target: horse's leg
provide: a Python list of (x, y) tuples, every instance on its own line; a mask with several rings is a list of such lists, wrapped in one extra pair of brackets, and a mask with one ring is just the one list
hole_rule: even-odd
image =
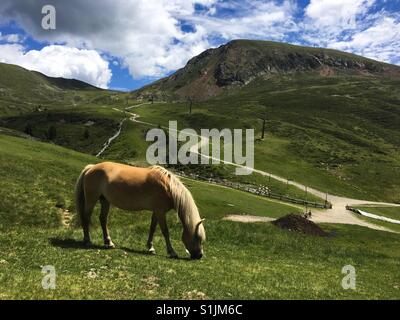
[(97, 190), (95, 190), (87, 188), (86, 190), (85, 188), (85, 206), (84, 215), (82, 218), (82, 222), (81, 220), (84, 235), (84, 239), (83, 241), (85, 246), (89, 246), (91, 245), (89, 228), (90, 226), (91, 216), (94, 208), (99, 198), (99, 195), (97, 194)]
[(102, 195), (100, 198), (101, 208), (101, 212), (99, 217), (101, 226), (102, 227), (104, 243), (105, 248), (114, 248), (115, 246), (111, 239), (107, 226), (108, 214), (109, 214), (110, 204)]
[(162, 212), (164, 213), (157, 213), (157, 218), (160, 225), (161, 230), (166, 242), (166, 246), (168, 255), (172, 258), (177, 258), (178, 256), (176, 252), (174, 250), (171, 244), (169, 236), (169, 231), (167, 226), (166, 217), (166, 212)]
[(153, 245), (153, 240), (154, 234), (156, 230), (157, 224), (157, 218), (156, 213), (153, 212), (151, 220), (151, 222), (148, 239), (147, 244), (148, 252), (152, 254), (155, 254), (155, 249)]
[(87, 202), (85, 206), (84, 216), (81, 221), (83, 230), (84, 236), (83, 242), (85, 246), (91, 246), (90, 234), (89, 230), (91, 217), (93, 209), (94, 209), (95, 203), (90, 205), (89, 206)]

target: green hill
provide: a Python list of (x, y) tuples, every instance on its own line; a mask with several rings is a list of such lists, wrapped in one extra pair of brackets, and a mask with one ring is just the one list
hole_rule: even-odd
[(0, 115), (20, 114), (22, 112), (30, 112), (34, 110), (48, 108), (53, 109), (65, 105), (73, 105), (83, 99), (77, 91), (84, 92), (88, 94), (93, 93), (100, 94), (102, 90), (79, 80), (48, 77), (38, 72), (30, 71), (15, 65), (0, 63)]
[[(164, 242), (158, 230), (155, 238), (156, 256), (147, 255), (144, 251), (150, 220), (149, 213), (133, 214), (112, 209), (110, 231), (117, 248), (113, 250), (101, 250), (101, 231), (97, 224), (98, 208), (93, 217), (92, 237), (96, 247), (88, 249), (81, 247), (82, 232), (74, 223), (73, 187), (75, 180), (83, 166), (98, 160), (95, 158), (53, 145), (0, 134), (0, 244), (0, 299), (199, 299), (204, 298), (249, 299), (298, 298), (307, 299), (384, 298), (395, 299), (400, 297), (398, 287), (399, 235), (353, 226), (323, 226), (332, 236), (328, 238), (314, 237), (281, 230), (268, 223), (245, 224), (221, 220), (224, 215), (231, 213), (243, 213), (278, 217), (298, 209), (244, 193), (195, 181), (185, 180), (206, 219), (207, 241), (205, 249), (206, 256), (202, 261), (174, 260), (166, 258)], [(169, 221), (173, 244), (181, 257), (187, 257), (180, 239), (181, 225), (175, 214), (169, 213)], [(342, 267), (349, 264), (354, 265), (357, 271), (357, 290), (342, 290)], [(41, 285), (43, 275), (41, 271), (44, 265), (54, 265), (57, 277), (55, 290), (44, 290)], [(383, 280), (381, 270), (385, 270)]]
[[(395, 202), (400, 202), (400, 92), (399, 67), (382, 63), (347, 53), (326, 49), (302, 47), (272, 42), (239, 40), (231, 42), (216, 49), (211, 49), (190, 60), (186, 67), (169, 77), (130, 94), (94, 89), (82, 84), (80, 89), (72, 90), (69, 80), (57, 80), (64, 83), (58, 86), (47, 78), (15, 66), (0, 64), (7, 72), (0, 74), (0, 83), (13, 95), (0, 98), (0, 126), (31, 133), (34, 137), (87, 153), (96, 154), (115, 132), (125, 113), (116, 111), (140, 103), (134, 97), (147, 97), (151, 94), (171, 102), (144, 106), (133, 109), (146, 121), (159, 125), (168, 125), (168, 120), (178, 120), (180, 128), (254, 128), (256, 132), (255, 151), (256, 168), (271, 172), (330, 193), (357, 198)], [(103, 155), (118, 161), (145, 163), (145, 151), (148, 144), (144, 140), (148, 126), (126, 121), (121, 134)], [(261, 123), (260, 114), (267, 115), (267, 139), (260, 140)], [(194, 100), (193, 111), (190, 115), (187, 102), (178, 102), (189, 94)], [(268, 185), (269, 181), (253, 175), (246, 182)], [(215, 167), (211, 169), (230, 179), (235, 177)], [(277, 189), (285, 193), (285, 187), (282, 183)], [(46, 110), (36, 111), (38, 104)], [(191, 92), (199, 93), (201, 97), (192, 96)]]
[[(260, 117), (266, 114), (267, 139), (255, 141), (256, 167), (334, 194), (365, 199), (400, 202), (400, 67), (379, 62), (352, 54), (326, 49), (303, 47), (273, 42), (240, 40), (231, 42), (216, 49), (210, 49), (190, 60), (186, 66), (172, 75), (132, 93), (141, 98), (151, 95), (171, 102), (167, 104), (143, 107), (134, 111), (141, 115), (144, 121), (166, 125), (169, 120), (177, 120), (181, 128), (254, 128), (259, 139), (262, 123)], [(181, 102), (187, 95), (193, 99), (193, 112), (189, 115), (189, 102)]]

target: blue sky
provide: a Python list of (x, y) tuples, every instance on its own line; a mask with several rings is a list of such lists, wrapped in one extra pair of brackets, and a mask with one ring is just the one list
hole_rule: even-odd
[[(53, 76), (79, 79), (101, 87), (123, 90), (134, 89), (167, 75), (184, 66), (187, 60), (208, 48), (218, 46), (230, 40), (241, 38), (271, 40), (311, 46), (327, 47), (355, 53), (389, 63), (400, 64), (400, 0), (302, 0), (298, 1), (284, 0), (271, 1), (267, 0), (95, 0), (88, 1), (72, 0), (67, 1), (59, 0), (1, 0), (0, 5), (0, 62), (12, 63)], [(42, 6), (52, 4), (56, 10), (56, 30), (46, 30), (42, 28)]]

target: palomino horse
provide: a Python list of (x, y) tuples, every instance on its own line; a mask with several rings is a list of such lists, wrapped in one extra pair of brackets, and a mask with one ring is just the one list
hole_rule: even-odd
[(90, 246), (90, 239), (89, 228), (91, 215), (97, 201), (100, 200), (101, 206), (100, 221), (103, 233), (104, 243), (107, 248), (115, 247), (108, 232), (107, 221), (110, 204), (124, 210), (136, 211), (148, 210), (153, 211), (147, 245), (149, 253), (156, 253), (153, 244), (153, 238), (158, 222), (166, 242), (167, 252), (170, 257), (177, 257), (169, 238), (169, 233), (166, 221), (166, 214), (171, 208), (176, 210), (183, 226), (182, 240), (192, 259), (200, 259), (203, 254), (202, 243), (205, 239), (205, 230), (196, 205), (191, 194), (175, 175), (164, 168), (157, 166), (142, 168), (109, 162), (105, 162), (94, 165), (89, 165), (84, 168), (77, 181), (75, 191), (77, 211), (81, 221), (84, 235), (84, 243)]

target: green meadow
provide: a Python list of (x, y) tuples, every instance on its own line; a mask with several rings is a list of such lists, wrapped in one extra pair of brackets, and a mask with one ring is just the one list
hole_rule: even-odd
[[(206, 221), (207, 241), (205, 245), (205, 258), (199, 261), (189, 260), (180, 240), (181, 226), (174, 212), (168, 214), (173, 244), (181, 259), (167, 259), (163, 237), (158, 229), (155, 238), (156, 255), (147, 255), (145, 248), (150, 218), (149, 212), (130, 213), (112, 209), (110, 220), (110, 231), (117, 248), (110, 251), (102, 248), (101, 232), (97, 221), (98, 207), (93, 216), (92, 236), (95, 247), (82, 248), (82, 233), (74, 217), (73, 188), (76, 177), (85, 165), (99, 160), (93, 157), (54, 145), (0, 134), (0, 141), (0, 243), (0, 299), (7, 299), (246, 299), (348, 299), (400, 299), (400, 266), (399, 235), (356, 226), (338, 225), (321, 225), (330, 234), (327, 238), (314, 237), (279, 229), (269, 223), (257, 223), (247, 224), (222, 220), (226, 214), (249, 214), (273, 217), (300, 212), (300, 208), (272, 201), (239, 191), (186, 179), (182, 179), (193, 194)], [(354, 265), (357, 273), (356, 290), (344, 290), (341, 285), (344, 265)], [(56, 289), (43, 290), (41, 283), (44, 276), (41, 271), (45, 265), (54, 265), (56, 273)]]

